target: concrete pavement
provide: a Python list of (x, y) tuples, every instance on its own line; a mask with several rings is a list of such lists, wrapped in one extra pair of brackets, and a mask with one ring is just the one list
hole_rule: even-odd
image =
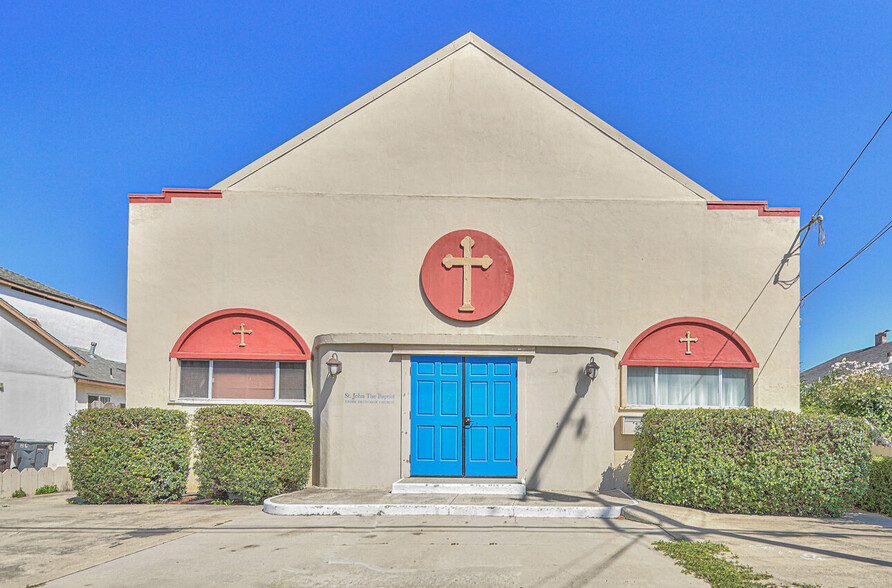
[(558, 587), (575, 586), (704, 587), (705, 583), (682, 574), (672, 561), (650, 547), (651, 543), (666, 536), (659, 528), (629, 521), (597, 519), (541, 519), (386, 516), (358, 517), (345, 516), (281, 517), (260, 513), (248, 515), (216, 528), (203, 531), (48, 583), (47, 588), (124, 585), (131, 586), (237, 586), (260, 587), (322, 586), (421, 587), (427, 586)]
[(249, 513), (259, 513), (260, 507), (199, 505), (72, 505), (65, 501), (76, 493), (67, 492), (17, 499), (0, 499), (0, 587), (34, 585), (164, 543), (184, 537), (198, 530), (212, 528)]
[(689, 587), (706, 585), (681, 573), (671, 560), (649, 547), (654, 541), (668, 537), (660, 528), (625, 520), (439, 516), (365, 517), (344, 516), (280, 517), (261, 513), (259, 507), (198, 505), (71, 505), (64, 502), (72, 493), (0, 501), (0, 585), (21, 587), (46, 582), (46, 586), (345, 586), (567, 586), (604, 585)]
[(886, 588), (892, 586), (892, 518), (865, 512), (851, 512), (837, 518), (793, 517), (722, 514), (640, 501), (637, 505), (624, 508), (624, 516), (629, 519), (658, 526), (677, 539), (696, 541), (708, 540), (727, 545), (740, 559), (741, 563), (752, 566), (756, 571), (766, 571), (774, 576), (773, 582), (793, 585), (794, 582), (819, 585), (823, 588), (841, 587)]
[[(252, 586), (595, 586), (706, 586), (703, 582), (682, 574), (672, 560), (651, 548), (652, 542), (671, 537), (693, 540), (710, 540), (728, 545), (744, 564), (773, 575), (777, 584), (810, 583), (825, 587), (892, 587), (892, 519), (866, 513), (850, 513), (837, 519), (727, 515), (643, 502), (624, 508), (624, 519), (421, 516), (274, 516), (260, 512), (260, 507), (197, 505), (124, 505), (78, 506), (65, 503), (68, 493), (0, 502), (0, 586), (109, 586), (227, 585)], [(381, 498), (374, 492), (311, 490), (302, 499), (323, 502), (330, 491), (331, 501)], [(547, 504), (570, 500), (564, 495), (533, 498)]]

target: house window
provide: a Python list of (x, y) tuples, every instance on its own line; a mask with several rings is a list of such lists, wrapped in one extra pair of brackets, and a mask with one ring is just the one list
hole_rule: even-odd
[(90, 405), (94, 402), (99, 402), (104, 405), (111, 402), (111, 397), (102, 395), (87, 395), (87, 404)]
[(180, 397), (225, 400), (306, 401), (306, 361), (257, 361), (235, 360), (180, 360)]
[(751, 369), (726, 368), (678, 367), (656, 367), (628, 366), (627, 371), (627, 406), (688, 407), (743, 407), (752, 405)]

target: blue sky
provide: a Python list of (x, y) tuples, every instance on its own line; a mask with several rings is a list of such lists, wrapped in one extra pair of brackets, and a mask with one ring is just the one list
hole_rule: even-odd
[[(588, 2), (584, 3), (412, 2), (219, 2), (209, 3), (157, 2), (5, 3), (0, 18), (0, 265), (126, 316), (127, 193), (158, 193), (162, 187), (208, 187), (467, 32), (473, 31), (561, 91), (723, 199), (768, 200), (771, 205), (801, 207), (805, 223), (892, 108), (892, 2)], [(809, 367), (844, 351), (873, 345), (873, 332), (892, 327), (892, 236), (888, 235), (806, 300), (801, 316), (802, 367)], [(838, 267), (892, 217), (892, 126), (889, 122), (824, 209), (826, 244), (818, 248), (813, 232), (801, 253), (803, 294)]]

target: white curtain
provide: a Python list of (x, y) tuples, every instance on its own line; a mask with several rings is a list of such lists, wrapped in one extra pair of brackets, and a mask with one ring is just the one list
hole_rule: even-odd
[(750, 371), (745, 369), (734, 369), (726, 368), (722, 370), (722, 381), (724, 401), (724, 405), (736, 407), (750, 405), (749, 394), (750, 385), (749, 380)]
[(720, 406), (721, 402), (719, 390), (719, 375), (717, 369), (701, 368), (673, 368), (665, 367), (659, 369), (658, 380), (658, 397), (661, 404), (676, 406)]
[(627, 404), (631, 406), (652, 406), (655, 404), (654, 389), (654, 379), (655, 369), (652, 367), (629, 367), (627, 373), (627, 381), (628, 385), (627, 396)]

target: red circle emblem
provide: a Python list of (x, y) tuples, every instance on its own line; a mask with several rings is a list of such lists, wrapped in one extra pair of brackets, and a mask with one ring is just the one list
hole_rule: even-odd
[(491, 316), (505, 304), (513, 288), (514, 272), (510, 257), (502, 245), (490, 235), (474, 230), (462, 230), (451, 232), (443, 236), (432, 245), (424, 259), (421, 270), (422, 287), (428, 300), (443, 315), (461, 321), (477, 321)]

